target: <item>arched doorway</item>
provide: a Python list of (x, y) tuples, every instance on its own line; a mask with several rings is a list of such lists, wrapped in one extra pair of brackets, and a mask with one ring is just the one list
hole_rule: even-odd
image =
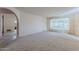
[[(12, 34), (15, 35), (17, 36), (15, 37), (13, 37), (15, 38), (13, 39), (18, 38), (19, 34), (19, 20), (17, 15), (12, 11), (6, 8), (0, 8), (0, 37), (4, 38), (5, 37), (6, 39), (6, 36), (8, 37), (12, 35)], [(14, 27), (11, 27), (12, 24), (14, 24)], [(15, 30), (16, 34), (13, 34)], [(13, 18), (10, 17), (15, 17)], [(15, 19), (14, 21), (12, 20)], [(9, 36), (7, 36), (7, 35), (8, 35)]]

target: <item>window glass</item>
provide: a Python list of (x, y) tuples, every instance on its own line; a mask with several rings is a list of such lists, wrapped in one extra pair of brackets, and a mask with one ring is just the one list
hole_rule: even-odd
[(69, 18), (59, 18), (55, 19), (51, 19), (50, 22), (50, 30), (57, 31), (65, 32), (69, 30)]

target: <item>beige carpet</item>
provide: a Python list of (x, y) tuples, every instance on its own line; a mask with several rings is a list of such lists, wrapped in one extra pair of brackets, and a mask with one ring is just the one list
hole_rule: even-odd
[(18, 39), (14, 42), (6, 47), (4, 48), (6, 48), (13, 51), (79, 51), (79, 39), (78, 41), (79, 38), (74, 36), (61, 33), (49, 32), (43, 32), (39, 33), (27, 36), (23, 37), (22, 37)]

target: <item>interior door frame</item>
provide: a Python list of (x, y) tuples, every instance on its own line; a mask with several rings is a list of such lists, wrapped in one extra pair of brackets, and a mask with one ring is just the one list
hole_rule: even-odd
[(4, 15), (1, 15), (2, 21), (2, 38), (4, 35)]
[[(17, 15), (12, 11), (8, 9), (4, 8), (5, 9), (11, 11), (14, 16), (16, 17), (17, 23), (17, 33), (16, 38), (20, 37), (19, 36), (19, 19)], [(1, 18), (2, 16), (2, 38), (4, 35), (4, 14), (6, 13), (2, 14)]]

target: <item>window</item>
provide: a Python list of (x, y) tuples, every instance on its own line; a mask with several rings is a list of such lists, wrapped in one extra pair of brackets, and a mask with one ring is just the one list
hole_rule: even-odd
[(69, 31), (69, 25), (70, 21), (69, 23), (69, 18), (57, 18), (55, 19), (51, 19), (50, 22), (50, 30), (61, 32), (65, 32)]

